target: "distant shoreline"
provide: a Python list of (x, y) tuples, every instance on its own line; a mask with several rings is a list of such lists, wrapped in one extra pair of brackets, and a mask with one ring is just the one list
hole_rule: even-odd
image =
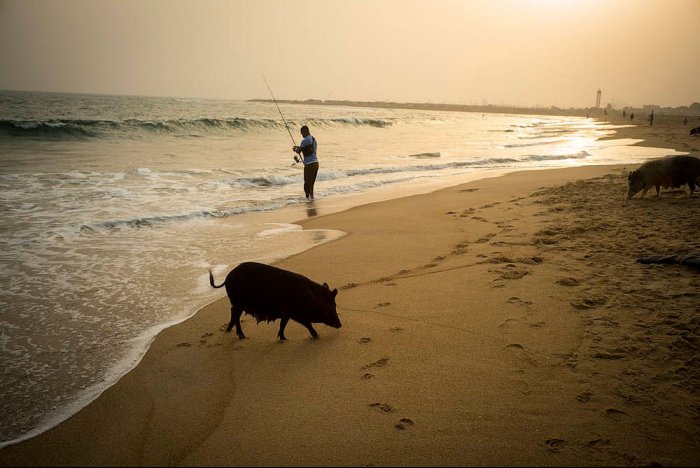
[[(689, 106), (670, 108), (672, 107), (646, 106), (642, 108), (627, 107), (623, 109), (603, 108), (563, 108), (552, 106), (548, 108), (538, 107), (523, 107), (492, 105), (476, 105), (421, 103), (406, 103), (383, 101), (319, 100), (315, 99), (299, 100), (288, 100), (278, 99), (277, 103), (309, 105), (342, 106), (399, 109), (430, 110), (463, 112), (519, 114), (573, 116), (596, 118), (609, 118), (621, 116), (623, 111), (627, 113), (637, 113), (641, 117), (652, 111), (659, 115), (677, 116), (700, 117), (700, 103), (695, 102)], [(274, 99), (250, 99), (246, 102), (260, 102), (273, 103)]]

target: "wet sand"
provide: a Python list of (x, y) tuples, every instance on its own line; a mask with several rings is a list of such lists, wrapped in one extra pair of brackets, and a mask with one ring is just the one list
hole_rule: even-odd
[[(636, 164), (518, 172), (421, 195), (370, 204), (300, 222), (307, 229), (339, 229), (349, 234), (276, 264), (338, 288), (337, 306), (344, 326), (339, 331), (318, 324), (319, 339), (311, 339), (303, 326), (289, 322), (286, 343), (275, 340), (279, 322), (258, 324), (248, 315), (242, 322), (247, 341), (224, 331), (230, 316), (226, 296), (199, 311), (194, 317), (161, 333), (138, 366), (78, 414), (42, 435), (0, 451), (0, 466), (98, 465), (357, 466), (417, 465), (560, 466), (697, 466), (700, 462), (700, 351), (700, 273), (683, 265), (644, 265), (635, 261), (641, 256), (700, 252), (700, 195), (688, 200), (686, 191), (662, 191), (661, 199), (625, 200), (627, 174)], [(653, 125), (622, 129), (616, 137), (646, 139), (643, 144), (697, 153), (700, 139), (691, 139), (680, 121), (665, 123), (660, 115)]]

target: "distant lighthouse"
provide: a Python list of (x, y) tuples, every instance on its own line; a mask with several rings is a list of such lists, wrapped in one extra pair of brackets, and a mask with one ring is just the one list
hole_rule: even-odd
[(601, 102), (601, 97), (602, 93), (601, 89), (598, 89), (596, 95), (596, 103), (595, 107), (598, 109), (600, 108)]

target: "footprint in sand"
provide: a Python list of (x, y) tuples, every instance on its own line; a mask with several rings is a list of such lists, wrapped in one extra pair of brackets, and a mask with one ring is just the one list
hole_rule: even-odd
[(392, 304), (390, 303), (392, 302), (382, 302), (384, 303), (379, 303), (374, 306), (374, 308), (379, 308), (386, 307)]
[(205, 346), (209, 347), (221, 345), (223, 343), (208, 344), (207, 339), (208, 338), (213, 336), (215, 334), (212, 332), (207, 332), (202, 335), (201, 336), (199, 341), (198, 346)]
[(176, 347), (190, 347), (191, 345), (191, 343), (187, 342), (177, 343)]
[(452, 253), (454, 255), (460, 255), (466, 253), (468, 250), (469, 242), (464, 241), (458, 244), (453, 248)]
[(588, 298), (584, 298), (570, 303), (575, 308), (581, 310), (592, 309), (604, 305), (607, 301), (605, 298), (592, 297)]
[(380, 368), (386, 366), (390, 358), (386, 357), (383, 357), (378, 360), (371, 363), (363, 366), (362, 369), (364, 370), (375, 367), (376, 368)]
[(520, 298), (516, 296), (513, 296), (509, 298), (508, 297), (507, 302), (512, 303), (519, 303), (525, 306), (529, 306), (532, 305), (532, 302), (523, 300)]
[(578, 365), (578, 361), (579, 361), (577, 353), (569, 352), (571, 353), (560, 354), (556, 355), (561, 358), (561, 364), (569, 368), (576, 368)]
[(398, 332), (402, 332), (404, 329), (401, 327), (394, 327), (390, 328), (390, 331), (396, 333)]
[[(530, 271), (523, 269), (513, 269), (505, 271), (493, 271), (499, 273), (499, 279), (508, 280), (516, 280), (521, 279), (531, 273)], [(516, 265), (514, 265), (509, 268), (512, 268)]]
[(562, 278), (558, 280), (557, 279), (556, 283), (562, 286), (572, 287), (574, 286), (578, 286), (579, 282), (574, 278)]
[(485, 243), (497, 235), (496, 233), (490, 233), (476, 240), (475, 243)]
[(558, 452), (568, 443), (566, 440), (555, 438), (551, 439), (548, 439), (544, 441), (548, 449), (553, 452)]
[(362, 375), (362, 379), (367, 380), (368, 380), (374, 377), (374, 374), (369, 373), (365, 373)]
[(401, 418), (398, 423), (396, 423), (394, 427), (399, 430), (405, 430), (414, 425), (415, 423), (412, 419), (408, 418)]
[(358, 340), (358, 343), (362, 344), (366, 344), (370, 342), (371, 341), (371, 337), (363, 337)]
[(592, 354), (592, 357), (596, 359), (613, 360), (622, 359), (626, 357), (626, 354), (622, 353), (611, 352), (603, 351), (599, 351)]
[(486, 261), (489, 263), (514, 263), (514, 260), (510, 257), (509, 257), (502, 255), (498, 255)]
[(501, 331), (506, 332), (510, 328), (511, 322), (515, 322), (515, 319), (511, 319), (509, 318), (499, 325), (499, 329), (500, 327)]
[(495, 222), (496, 226), (497, 226), (502, 229), (502, 232), (507, 232), (511, 230), (512, 230), (513, 226), (511, 223), (510, 225), (508, 221), (497, 221), (499, 222)]
[(609, 445), (610, 441), (609, 439), (595, 439), (585, 443), (584, 445), (591, 448), (596, 448)]
[(524, 346), (520, 344), (516, 343), (514, 343), (506, 346), (506, 348), (508, 348), (519, 349), (524, 350)]
[(373, 283), (384, 284), (388, 283), (389, 282), (393, 282), (395, 278), (395, 276), (385, 276), (373, 281)]
[(606, 415), (611, 417), (628, 416), (628, 413), (624, 412), (624, 411), (613, 408), (609, 408), (604, 411)]
[(382, 403), (376, 402), (375, 403), (371, 403), (368, 405), (372, 408), (375, 408), (382, 411), (383, 412), (387, 413), (394, 412), (395, 408), (391, 405), (386, 403)]

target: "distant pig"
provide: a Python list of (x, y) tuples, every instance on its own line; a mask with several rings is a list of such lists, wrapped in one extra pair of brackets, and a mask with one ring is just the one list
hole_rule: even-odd
[(290, 318), (305, 326), (315, 339), (318, 335), (311, 323), (322, 323), (334, 328), (341, 328), (341, 323), (337, 314), (335, 301), (337, 289), (330, 290), (329, 286), (325, 283), (321, 285), (299, 274), (264, 264), (253, 262), (246, 262), (239, 265), (229, 272), (223, 284), (215, 286), (213, 273), (209, 269), (210, 285), (216, 289), (225, 286), (231, 305), (231, 318), (226, 331), (230, 332), (235, 325), (237, 336), (241, 339), (246, 338), (241, 328), (240, 317), (244, 311), (259, 322), (263, 320), (269, 322), (281, 319), (278, 335), (280, 340), (285, 340), (284, 330)]
[(700, 177), (700, 158), (687, 155), (680, 155), (676, 156), (668, 156), (664, 158), (648, 161), (641, 165), (637, 170), (631, 171), (628, 175), (628, 186), (627, 199), (631, 198), (640, 191), (642, 191), (641, 199), (652, 186), (656, 188), (657, 196), (659, 196), (661, 187), (668, 188), (676, 188), (686, 184), (688, 185), (690, 190), (689, 197), (692, 197), (694, 191)]

